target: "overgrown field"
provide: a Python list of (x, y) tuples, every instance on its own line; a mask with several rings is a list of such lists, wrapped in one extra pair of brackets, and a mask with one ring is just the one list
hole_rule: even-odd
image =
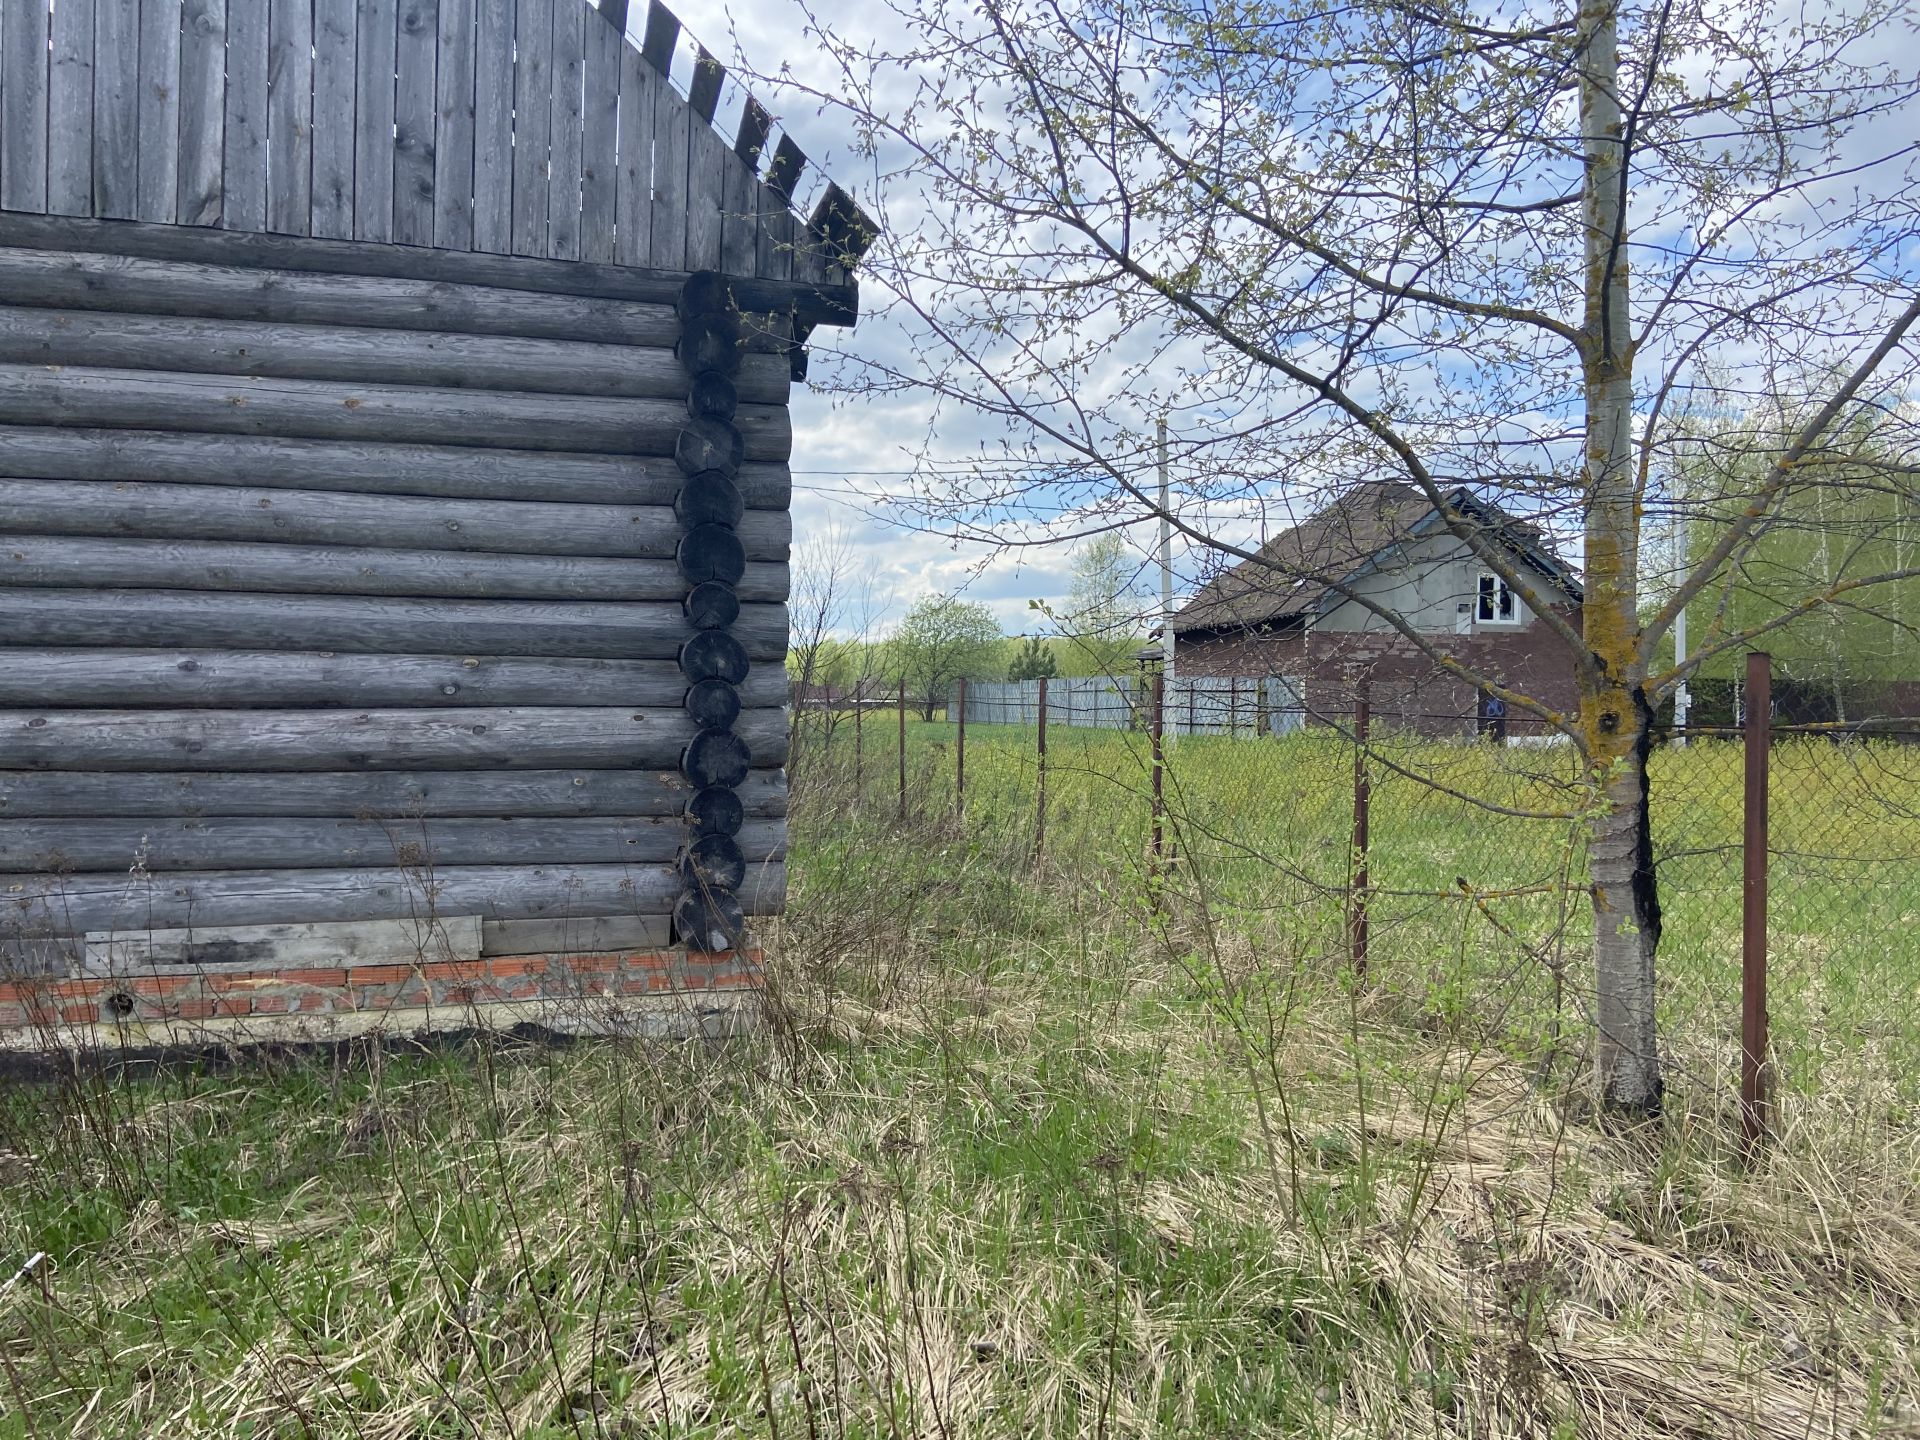
[[(1379, 732), (1369, 748), (1371, 983), (1415, 1005), (1501, 1015), (1516, 1053), (1539, 1055), (1584, 1023), (1591, 919), (1584, 887), (1587, 792), (1568, 750), (1437, 743)], [(1770, 1004), (1780, 1082), (1804, 1095), (1920, 1099), (1920, 744), (1799, 739), (1776, 743), (1771, 765)], [(1331, 954), (1345, 947), (1353, 871), (1354, 750), (1349, 738), (1325, 730), (1276, 739), (1180, 736), (1165, 760), (1166, 846), (1183, 861), (1173, 889), (1204, 901), (1225, 926), (1291, 953)], [(1743, 750), (1736, 742), (1698, 741), (1653, 755), (1652, 810), (1664, 918), (1661, 1004), (1680, 1084), (1724, 1086), (1738, 1028), (1742, 903)], [(1143, 734), (1052, 726), (1048, 736), (1045, 849), (1071, 874), (1145, 894), (1150, 860), (1150, 754)], [(969, 726), (964, 811), (956, 804), (956, 729), (941, 722), (907, 727), (908, 813), (940, 817), (974, 842), (1016, 848), (1037, 838), (1039, 763), (1034, 729)], [(898, 812), (898, 741), (889, 716), (868, 719), (860, 748), (859, 803), (870, 816)], [(843, 786), (852, 781), (854, 738), (845, 718), (812, 754)]]
[[(1055, 733), (1046, 849), (1036, 860), (1025, 737), (969, 734), (967, 819), (955, 820), (944, 727), (911, 738), (909, 819), (897, 820), (889, 752), (872, 751), (864, 796), (837, 759), (803, 776), (794, 822), (794, 916), (768, 935), (773, 988), (767, 1032), (720, 1044), (469, 1045), (435, 1053), (384, 1050), (7, 1086), (0, 1096), (0, 1284), (34, 1251), (51, 1257), (0, 1293), (0, 1436), (66, 1437), (1229, 1436), (1920, 1435), (1920, 1127), (1873, 1025), (1911, 1025), (1910, 1006), (1868, 1001), (1913, 986), (1913, 970), (1860, 960), (1852, 1010), (1823, 950), (1824, 999), (1801, 1018), (1820, 1076), (1788, 1087), (1776, 1146), (1743, 1164), (1724, 1065), (1732, 1012), (1675, 998), (1729, 995), (1738, 910), (1715, 909), (1718, 939), (1676, 950), (1671, 1029), (1681, 1065), (1661, 1128), (1610, 1134), (1584, 1108), (1578, 912), (1557, 878), (1578, 870), (1569, 820), (1457, 813), (1462, 802), (1379, 781), (1373, 870), (1382, 887), (1369, 980), (1351, 974), (1342, 934), (1352, 756), (1319, 736), (1293, 750), (1183, 739), (1171, 824), (1185, 862), (1150, 899), (1146, 811), (1123, 737)], [(1737, 753), (1685, 755), (1695, 799), (1663, 819), (1663, 844), (1717, 887), (1738, 863), (1713, 850), (1737, 822)], [(1551, 756), (1406, 746), (1397, 759), (1504, 786), (1510, 809), (1570, 811)], [(1914, 914), (1911, 874), (1881, 899), (1823, 907), (1784, 880), (1777, 901), (1817, 942), (1871, 914)], [(1693, 904), (1676, 883), (1674, 945)]]

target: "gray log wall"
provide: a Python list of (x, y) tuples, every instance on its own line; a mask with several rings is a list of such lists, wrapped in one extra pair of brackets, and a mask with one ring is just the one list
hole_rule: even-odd
[[(43, 957), (87, 933), (479, 914), (491, 935), (663, 936), (685, 885), (685, 751), (704, 723), (686, 714), (683, 524), (688, 379), (670, 287), (581, 265), (571, 294), (549, 259), (454, 257), (310, 240), (261, 247), (210, 233), (194, 260), (160, 227), (75, 220), (9, 227), (0, 216), (0, 942), (0, 958)], [(799, 305), (745, 315), (737, 369), (739, 609), (728, 632), (748, 664), (733, 730), (752, 757), (737, 793), (745, 914), (776, 913), (784, 901), (787, 587), (791, 496), (788, 350)]]

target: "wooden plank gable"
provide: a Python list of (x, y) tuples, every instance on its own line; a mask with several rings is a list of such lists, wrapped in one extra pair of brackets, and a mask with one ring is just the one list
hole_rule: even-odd
[[(691, 39), (665, 5), (651, 3), (631, 36), (628, 0), (58, 0), (9, 0), (0, 27), (0, 210), (165, 224), (674, 270), (720, 268), (740, 277), (834, 283), (872, 240), (873, 225), (837, 186), (811, 220), (792, 209), (805, 157), (754, 98), (740, 99), (718, 58)], [(738, 135), (720, 130), (722, 110), (739, 116)]]

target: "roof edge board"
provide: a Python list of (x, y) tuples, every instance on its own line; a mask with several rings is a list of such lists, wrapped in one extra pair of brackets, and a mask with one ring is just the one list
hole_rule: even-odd
[[(727, 136), (715, 128), (715, 111), (724, 81), (730, 76), (725, 66), (661, 0), (649, 0), (640, 51), (644, 59), (669, 80), (674, 52), (686, 40), (697, 49), (694, 74), (687, 100), (697, 120), (722, 134), (732, 152), (789, 208), (824, 251), (827, 263), (853, 269), (879, 235), (878, 225), (831, 176), (811, 217), (795, 208), (795, 188), (809, 160), (781, 126), (781, 140), (763, 176), (758, 162), (774, 124), (772, 114), (749, 91), (738, 136)], [(598, 11), (616, 25), (626, 45), (634, 42), (626, 35), (628, 0), (597, 0)], [(758, 133), (759, 147), (748, 146), (750, 119)], [(609, 13), (617, 6), (618, 21)]]

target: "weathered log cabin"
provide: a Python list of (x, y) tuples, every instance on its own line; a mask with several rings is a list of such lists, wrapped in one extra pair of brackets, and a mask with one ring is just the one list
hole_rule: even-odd
[(719, 1024), (756, 979), (751, 924), (783, 907), (791, 391), (814, 327), (852, 325), (868, 220), (663, 6), (599, 0), (4, 0), (0, 29), (0, 1044), (172, 1043), (217, 1034), (513, 1022), (652, 1028)]

